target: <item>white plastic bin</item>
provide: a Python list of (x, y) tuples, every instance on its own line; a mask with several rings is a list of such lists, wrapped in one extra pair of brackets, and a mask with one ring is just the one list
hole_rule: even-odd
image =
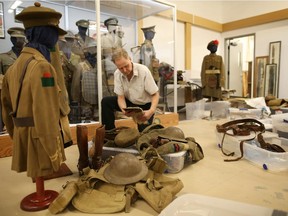
[(196, 119), (200, 119), (204, 117), (205, 115), (204, 109), (205, 105), (205, 101), (204, 99), (193, 102), (187, 103), (185, 104), (186, 108), (186, 118), (187, 120)]
[(273, 132), (275, 132), (279, 134), (279, 136), (283, 137), (288, 139), (288, 113), (282, 113), (284, 114), (279, 114), (271, 115), (272, 120)]
[(185, 159), (187, 152), (188, 151), (179, 151), (181, 152), (172, 153), (164, 155), (162, 155), (162, 157), (167, 163), (168, 167), (166, 171), (166, 172), (171, 173), (176, 173), (180, 172), (183, 168), (184, 167)]
[(254, 216), (259, 215), (264, 216), (264, 215), (268, 216), (277, 215), (287, 215), (287, 213), (269, 208), (240, 202), (224, 199), (202, 195), (196, 194), (185, 194), (180, 196), (174, 200), (164, 209), (162, 211), (158, 216), (236, 216), (234, 215), (241, 216)]
[[(262, 134), (265, 141), (271, 144), (276, 144), (282, 147), (286, 152), (281, 153), (268, 151), (257, 146), (260, 145), (256, 139), (249, 141), (245, 141), (243, 145), (243, 149), (244, 153), (243, 155), (243, 159), (246, 159), (256, 165), (266, 170), (279, 172), (280, 171), (288, 171), (288, 139), (283, 138), (279, 138), (277, 133), (266, 132)], [(240, 148), (240, 139), (244, 140), (250, 137), (253, 138), (253, 133), (249, 136), (230, 136), (226, 135), (224, 139), (223, 146), (223, 151), (229, 153), (234, 151), (234, 155), (231, 158), (235, 158), (241, 155)], [(222, 136), (223, 138), (223, 133), (218, 133), (216, 130), (216, 135), (218, 144), (221, 144)], [(227, 156), (227, 159), (230, 159), (230, 157)]]

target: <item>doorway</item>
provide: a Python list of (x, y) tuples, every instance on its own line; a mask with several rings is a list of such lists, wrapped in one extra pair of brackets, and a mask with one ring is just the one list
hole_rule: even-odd
[(256, 35), (252, 34), (248, 35), (230, 38), (225, 39), (225, 54), (226, 76), (226, 86), (228, 89), (232, 89), (236, 90), (233, 96), (238, 97), (251, 98), (253, 94), (253, 68), (255, 36)]

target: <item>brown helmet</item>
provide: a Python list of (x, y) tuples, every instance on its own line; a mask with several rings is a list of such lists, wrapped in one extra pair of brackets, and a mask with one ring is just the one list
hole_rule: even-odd
[(119, 153), (112, 159), (109, 165), (104, 171), (104, 175), (105, 179), (109, 181), (110, 183), (118, 185), (123, 185), (135, 183), (137, 182), (146, 176), (148, 172), (148, 169), (146, 165), (138, 159), (135, 155), (128, 153)]
[(185, 139), (185, 137), (184, 133), (180, 128), (172, 126), (165, 128), (164, 131), (164, 135), (175, 138), (180, 139)]
[(135, 128), (128, 128), (120, 131), (116, 136), (114, 140), (115, 144), (116, 145), (123, 148), (128, 147), (134, 144), (140, 135), (139, 131)]

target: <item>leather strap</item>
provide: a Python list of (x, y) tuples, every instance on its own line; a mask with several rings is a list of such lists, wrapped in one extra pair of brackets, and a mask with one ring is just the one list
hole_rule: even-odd
[[(245, 136), (250, 135), (251, 132), (254, 132), (254, 136), (240, 141), (240, 150), (241, 154), (238, 158), (232, 159), (225, 159), (226, 162), (236, 161), (242, 158), (244, 154), (243, 146), (245, 141), (249, 141), (253, 140), (257, 137), (260, 147), (266, 150), (274, 152), (286, 152), (283, 148), (278, 145), (265, 142), (262, 135), (265, 131), (265, 127), (263, 123), (255, 119), (249, 118), (245, 119), (240, 119), (227, 122), (221, 125), (216, 125), (216, 128), (219, 133), (223, 133), (223, 136), (221, 142), (221, 150), (224, 155), (229, 156), (234, 156), (235, 152), (227, 153), (224, 152), (223, 147), (224, 143), (224, 139), (226, 135), (233, 136), (237, 135), (240, 136)], [(230, 130), (234, 131), (233, 132), (233, 134), (227, 132)]]
[(29, 64), (34, 58), (34, 56), (31, 56), (25, 63), (25, 64), (22, 70), (20, 79), (19, 80), (20, 86), (17, 94), (16, 103), (15, 111), (9, 114), (12, 116), (14, 124), (17, 127), (32, 127), (34, 126), (34, 122), (33, 117), (26, 117), (16, 118), (17, 114), (19, 103), (22, 87), (23, 82), (27, 69), (27, 68)]
[(34, 121), (33, 117), (24, 117), (22, 118), (13, 118), (14, 125), (17, 127), (34, 127)]
[(265, 131), (265, 127), (263, 123), (255, 119), (249, 118), (245, 118), (247, 119), (239, 119), (227, 122), (221, 125), (216, 125), (216, 128), (219, 133), (224, 133), (232, 129), (234, 135), (243, 135), (245, 136), (250, 134), (251, 133), (247, 133), (251, 130), (259, 132), (263, 132)]

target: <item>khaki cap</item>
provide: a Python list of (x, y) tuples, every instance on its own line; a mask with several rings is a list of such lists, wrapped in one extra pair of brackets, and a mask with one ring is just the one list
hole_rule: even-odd
[(129, 129), (124, 129), (119, 132), (116, 136), (114, 141), (116, 146), (124, 148), (127, 147), (128, 147), (136, 143), (136, 142), (140, 135), (139, 131), (135, 128), (127, 128)]
[(144, 32), (152, 31), (150, 32), (155, 32), (155, 26), (156, 25), (142, 28), (140, 29)]
[(76, 23), (76, 26), (82, 26), (80, 27), (88, 28), (89, 24), (89, 21), (87, 20), (81, 19), (82, 20), (78, 20)]
[(40, 3), (35, 1), (34, 6), (30, 6), (24, 9), (18, 14), (14, 17), (18, 20), (22, 21), (25, 28), (28, 28), (38, 26), (53, 26), (57, 28), (58, 30), (59, 35), (65, 35), (67, 32), (59, 27), (59, 21), (62, 16), (62, 14), (58, 12), (53, 9), (45, 7), (42, 7)]
[(24, 28), (18, 27), (12, 27), (8, 29), (7, 32), (11, 37), (16, 37), (25, 38)]

